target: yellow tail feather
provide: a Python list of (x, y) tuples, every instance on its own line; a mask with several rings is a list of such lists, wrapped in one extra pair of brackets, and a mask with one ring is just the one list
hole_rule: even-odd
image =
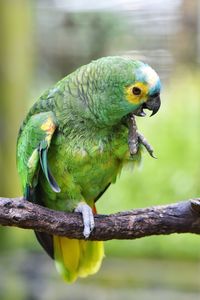
[(58, 271), (69, 284), (73, 282), (79, 277), (85, 277), (92, 274), (96, 273), (99, 269), (101, 265), (102, 260), (104, 256), (104, 249), (103, 242), (99, 241), (88, 241), (72, 239), (67, 238), (58, 236), (54, 236), (54, 255), (55, 259), (56, 267)]

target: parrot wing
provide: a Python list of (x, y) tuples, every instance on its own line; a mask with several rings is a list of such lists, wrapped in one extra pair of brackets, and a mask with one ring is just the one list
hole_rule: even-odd
[(102, 190), (94, 200), (95, 204), (97, 202), (106, 191), (108, 189), (112, 182), (109, 182), (106, 187)]
[(23, 126), (19, 134), (17, 146), (17, 166), (19, 174), (21, 178), (24, 195), (25, 199), (30, 201), (34, 201), (33, 196), (33, 192), (38, 182), (38, 176), (40, 168), (41, 168), (47, 180), (53, 191), (60, 192), (60, 189), (49, 169), (48, 165), (47, 154), (52, 138), (57, 126), (56, 123), (56, 119), (53, 112), (44, 112), (31, 116), (29, 119)]
[[(56, 192), (60, 192), (60, 189), (49, 169), (48, 164), (47, 156), (48, 150), (50, 146), (53, 135), (57, 127), (57, 123), (54, 115), (52, 111), (35, 114), (31, 116), (27, 122), (23, 125), (21, 129), (18, 137), (17, 148), (17, 166), (18, 170), (22, 183), (24, 194), (24, 198), (29, 201), (34, 202), (41, 204), (41, 199), (36, 199), (36, 192), (38, 180), (39, 171), (42, 170), (52, 190)], [(35, 231), (36, 236), (38, 240), (43, 247), (53, 259), (53, 237), (45, 233)]]

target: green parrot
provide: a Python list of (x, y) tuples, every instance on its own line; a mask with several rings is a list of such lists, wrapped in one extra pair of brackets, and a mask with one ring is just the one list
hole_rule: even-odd
[(123, 57), (114, 56), (101, 58), (81, 67), (64, 78), (43, 94), (31, 108), (20, 129), (17, 144), (17, 166), (22, 185), (24, 199), (52, 209), (68, 212), (78, 212), (82, 214), (84, 229), (83, 234), (85, 238), (81, 240), (49, 235), (45, 233), (35, 232), (37, 239), (50, 257), (54, 259), (57, 269), (67, 282), (72, 283), (79, 277), (84, 277), (97, 272), (100, 267), (104, 254), (103, 242), (87, 240), (95, 225), (93, 216), (96, 212), (95, 203), (112, 183), (114, 183), (123, 166), (127, 163), (135, 164), (140, 160), (141, 149), (145, 147), (153, 157), (153, 150), (144, 137), (137, 131), (134, 116), (145, 116), (144, 109), (151, 110), (153, 115), (160, 109), (160, 95), (161, 83), (158, 75), (151, 67), (143, 62)]

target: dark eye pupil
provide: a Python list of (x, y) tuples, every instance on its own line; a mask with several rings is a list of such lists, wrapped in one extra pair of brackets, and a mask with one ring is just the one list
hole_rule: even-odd
[(132, 91), (134, 95), (140, 95), (141, 93), (141, 89), (137, 87), (133, 87)]

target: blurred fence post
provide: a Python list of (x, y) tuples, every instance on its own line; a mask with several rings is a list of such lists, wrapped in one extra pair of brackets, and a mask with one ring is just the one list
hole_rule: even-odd
[(32, 13), (31, 11), (33, 8), (30, 0), (18, 0), (14, 1), (10, 0), (0, 1), (0, 19), (1, 21), (0, 32), (0, 112), (0, 191), (1, 195), (10, 196), (15, 195), (19, 191), (19, 187), (16, 169), (15, 156), (16, 138), (19, 126), (26, 106), (25, 104), (29, 95), (31, 75), (32, 73), (32, 60), (33, 54)]

